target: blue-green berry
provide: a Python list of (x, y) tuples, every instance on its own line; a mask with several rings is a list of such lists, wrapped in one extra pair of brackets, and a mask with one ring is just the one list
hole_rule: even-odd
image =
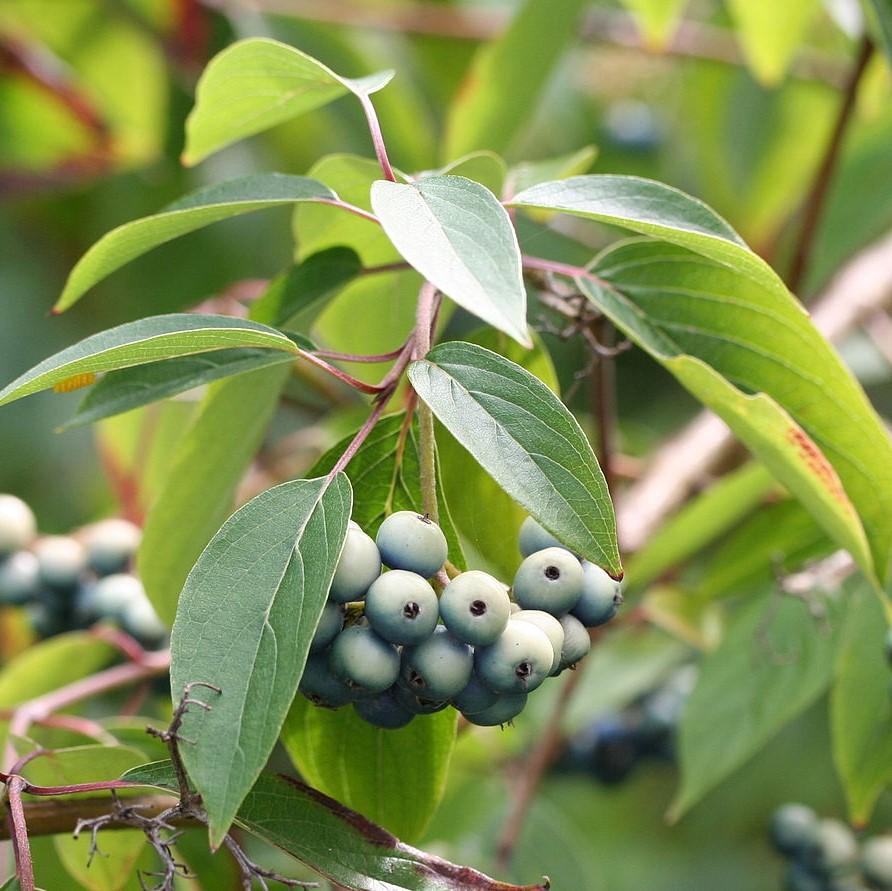
[(122, 628), (133, 637), (149, 646), (158, 646), (167, 639), (167, 629), (158, 616), (151, 602), (145, 596), (141, 598), (135, 598), (124, 605), (120, 619)]
[(388, 516), (379, 527), (376, 540), (383, 562), (392, 569), (401, 569), (416, 573), (428, 579), (442, 569), (447, 558), (448, 548), (447, 541), (440, 527), (430, 519), (413, 511), (399, 511)]
[(366, 597), (365, 614), (371, 626), (382, 638), (396, 644), (407, 645), (419, 644), (432, 634), (439, 618), (438, 600), (435, 592), (428, 582), (418, 574), (403, 570), (391, 570), (378, 577), (369, 589)]
[(142, 534), (140, 528), (130, 521), (120, 518), (111, 518), (96, 523), (85, 530), (83, 538), (88, 566), (99, 576), (125, 571), (133, 559), (140, 545)]
[(310, 645), (310, 653), (316, 653), (325, 649), (343, 629), (345, 618), (344, 607), (340, 604), (328, 600), (323, 608), (315, 633)]
[(386, 729), (398, 729), (408, 724), (416, 715), (410, 711), (399, 701), (395, 688), (390, 688), (374, 696), (362, 699), (354, 703), (354, 709), (364, 720), (374, 726)]
[(548, 674), (556, 674), (559, 670), (565, 637), (562, 624), (555, 616), (541, 610), (526, 609), (518, 612), (512, 616), (512, 621), (524, 621), (529, 622), (543, 631), (548, 638), (553, 650), (554, 654), (551, 670)]
[(86, 554), (82, 545), (76, 540), (67, 536), (49, 536), (39, 540), (33, 548), (37, 557), (40, 575), (44, 584), (54, 588), (68, 588), (76, 586), (86, 568)]
[(79, 592), (76, 610), (85, 622), (89, 622), (104, 619), (120, 622), (128, 605), (132, 602), (146, 599), (145, 589), (139, 579), (132, 575), (121, 573), (107, 576), (84, 588)]
[(811, 871), (826, 876), (830, 876), (845, 872), (858, 861), (858, 845), (854, 834), (850, 828), (839, 820), (825, 819), (819, 821), (815, 829), (810, 836), (803, 850), (802, 861)]
[(793, 862), (787, 868), (784, 878), (784, 891), (827, 891), (824, 879), (810, 871), (806, 866), (799, 862)]
[(0, 604), (7, 605), (22, 605), (32, 600), (37, 596), (40, 586), (39, 568), (37, 558), (29, 551), (18, 551), (0, 559)]
[(892, 836), (877, 836), (864, 842), (861, 852), (861, 868), (866, 878), (875, 886), (883, 891), (889, 891), (892, 887)]
[(438, 626), (432, 635), (419, 645), (405, 648), (403, 652), (401, 674), (402, 684), (418, 696), (433, 701), (446, 701), (458, 694), (468, 684), (473, 668), (473, 651), (467, 644), (458, 640), (443, 626)]
[(330, 652), (330, 665), (333, 673), (354, 690), (367, 693), (383, 692), (397, 680), (400, 667), (400, 655), (395, 646), (384, 640), (366, 624), (347, 627), (333, 640)]
[(818, 819), (814, 811), (805, 805), (797, 803), (789, 803), (778, 808), (771, 817), (770, 833), (773, 844), (779, 852), (787, 856), (798, 856), (805, 848), (812, 838), (817, 829)]
[(33, 513), (28, 505), (18, 497), (8, 494), (0, 494), (0, 557), (7, 556), (28, 546), (36, 536), (36, 521)]
[(552, 547), (533, 553), (522, 562), (515, 576), (513, 584), (514, 599), (525, 609), (543, 610), (555, 616), (561, 616), (573, 609), (579, 600), (583, 589), (583, 569), (574, 555), (562, 548)]
[(444, 709), (450, 704), (446, 701), (431, 699), (416, 695), (403, 681), (394, 686), (395, 695), (400, 704), (413, 714), (420, 715), (436, 713)]
[(564, 547), (558, 539), (546, 530), (535, 520), (531, 517), (527, 517), (523, 522), (520, 529), (518, 542), (521, 554), (525, 557), (545, 549), (555, 547)]
[(466, 715), (466, 719), (471, 723), (478, 726), (494, 726), (508, 724), (523, 711), (527, 701), (527, 693), (513, 693), (511, 694), (502, 694), (495, 703), (482, 711)]
[(355, 698), (354, 691), (342, 680), (334, 675), (329, 664), (329, 654), (325, 652), (309, 654), (299, 685), (299, 690), (305, 697), (318, 706), (328, 708), (337, 708), (347, 704)]
[(356, 524), (351, 521), (333, 578), (328, 598), (337, 603), (345, 603), (362, 600), (369, 588), (381, 572), (381, 556), (373, 539), (362, 531)]
[(25, 612), (29, 623), (36, 636), (44, 639), (57, 635), (69, 629), (64, 613), (50, 603), (33, 602), (26, 605)]
[(475, 669), (482, 681), (494, 690), (501, 693), (523, 693), (532, 691), (539, 686), (551, 672), (555, 656), (552, 646), (546, 634), (530, 622), (516, 621), (513, 617), (498, 640), (488, 647), (478, 648), (475, 654)]
[(483, 711), (496, 703), (500, 695), (485, 685), (479, 678), (476, 673), (472, 673), (470, 680), (463, 690), (451, 699), (453, 706), (465, 715), (475, 714)]
[(603, 569), (587, 561), (582, 562), (583, 579), (581, 596), (571, 611), (587, 628), (597, 627), (610, 621), (616, 614), (623, 601), (620, 583), (609, 576)]
[(455, 637), (469, 644), (483, 646), (493, 643), (505, 629), (511, 610), (511, 603), (506, 586), (487, 573), (475, 570), (471, 570), (460, 574), (445, 587), (440, 598), (440, 611), (444, 624)]
[(591, 648), (591, 639), (587, 628), (572, 614), (563, 615), (559, 620), (564, 632), (564, 640), (560, 658), (559, 672), (573, 667), (587, 655)]

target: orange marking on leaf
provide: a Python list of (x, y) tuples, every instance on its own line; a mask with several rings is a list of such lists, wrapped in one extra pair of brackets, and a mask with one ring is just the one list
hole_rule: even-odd
[(97, 380), (97, 375), (92, 372), (75, 375), (59, 382), (54, 385), (53, 390), (57, 393), (67, 393), (92, 385)]
[(850, 512), (854, 512), (847, 495), (835, 470), (814, 442), (801, 428), (792, 427), (787, 430), (786, 439), (796, 450), (807, 467), (834, 499), (844, 505)]

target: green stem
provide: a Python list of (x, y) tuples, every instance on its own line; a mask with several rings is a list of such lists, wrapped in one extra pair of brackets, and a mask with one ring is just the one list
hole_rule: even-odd
[[(433, 415), (430, 408), (420, 399), (417, 408), (420, 438), (419, 447), (420, 481), (424, 512), (435, 522), (439, 522), (436, 474), (436, 446)], [(418, 300), (415, 333), (415, 359), (421, 359), (429, 352), (431, 345), (431, 334), (438, 305), (437, 290), (431, 283), (427, 282), (421, 288)]]

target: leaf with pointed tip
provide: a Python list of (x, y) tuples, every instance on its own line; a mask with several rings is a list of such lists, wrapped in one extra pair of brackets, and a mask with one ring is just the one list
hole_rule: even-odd
[(435, 347), (424, 359), (413, 362), (408, 375), (415, 390), (449, 432), (468, 450), (503, 489), (564, 544), (618, 578), (622, 576), (613, 508), (603, 475), (589, 443), (574, 417), (547, 386), (521, 367), (488, 349), (470, 343), (448, 342)]
[(364, 97), (381, 89), (392, 79), (393, 71), (384, 71), (359, 79), (344, 78), (310, 56), (282, 42), (264, 38), (251, 38), (236, 42), (217, 54), (206, 67), (197, 85), (195, 105), (186, 122), (186, 147), (182, 157), (184, 163), (191, 166), (230, 144), (325, 105), (349, 93)]
[(411, 185), (379, 180), (373, 184), (371, 194), (372, 206), (386, 233), (405, 260), (446, 295), (467, 310), (527, 346), (530, 342), (526, 321), (526, 293), (522, 277), (519, 245), (508, 215), (493, 194), (481, 185), (463, 177), (446, 175), (426, 177)]
[[(352, 891), (548, 891), (548, 883), (520, 886), (494, 880), (472, 868), (459, 866), (406, 844), (362, 815), (295, 779), (264, 771), (246, 798), (235, 821), (239, 826), (278, 847), (339, 885)], [(128, 771), (123, 778), (129, 781), (170, 791), (176, 791), (176, 782), (171, 765), (169, 761), (151, 763)]]
[(77, 375), (111, 371), (152, 363), (157, 361), (229, 348), (248, 347), (265, 348), (295, 354), (300, 350), (293, 340), (283, 333), (264, 325), (227, 316), (182, 313), (148, 317), (95, 334), (45, 360), (23, 374), (0, 391), (0, 406), (59, 384)]
[(772, 291), (730, 265), (712, 261), (681, 247), (639, 240), (621, 244), (600, 255), (591, 276), (579, 277), (579, 288), (627, 335), (671, 371), (698, 399), (717, 412), (781, 483), (788, 487), (836, 541), (850, 551), (868, 575), (884, 577), (892, 545), (892, 442), (857, 381), (784, 288)]
[(864, 0), (863, 4), (879, 43), (885, 51), (888, 63), (892, 66), (892, 0)]
[(336, 198), (335, 192), (317, 181), (306, 177), (274, 173), (267, 173), (242, 177), (205, 187), (183, 197), (156, 214), (126, 223), (110, 231), (91, 247), (75, 265), (54, 308), (57, 313), (67, 309), (95, 284), (130, 261), (171, 240), (216, 222), (263, 209), (309, 201), (328, 201)]
[(209, 710), (191, 708), (184, 717), (183, 736), (195, 742), (182, 750), (183, 761), (208, 814), (211, 846), (218, 847), (269, 757), (294, 696), (346, 534), (352, 499), (350, 483), (342, 473), (332, 479), (290, 481), (263, 492), (230, 517), (204, 550), (187, 579), (179, 603), (171, 641), (171, 681), (173, 697), (178, 700), (188, 684), (199, 682), (215, 685), (221, 692), (196, 687), (193, 695), (211, 705)]
[(670, 41), (688, 0), (621, 0), (622, 4), (628, 8), (634, 15), (645, 42), (650, 49), (660, 50)]

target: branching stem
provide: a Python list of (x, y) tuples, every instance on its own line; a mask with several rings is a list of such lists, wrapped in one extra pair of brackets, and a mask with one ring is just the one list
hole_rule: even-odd
[(374, 149), (385, 178), (392, 182), (396, 182), (396, 177), (389, 160), (385, 143), (376, 111), (369, 95), (364, 93), (359, 96), (362, 108), (365, 114)]

